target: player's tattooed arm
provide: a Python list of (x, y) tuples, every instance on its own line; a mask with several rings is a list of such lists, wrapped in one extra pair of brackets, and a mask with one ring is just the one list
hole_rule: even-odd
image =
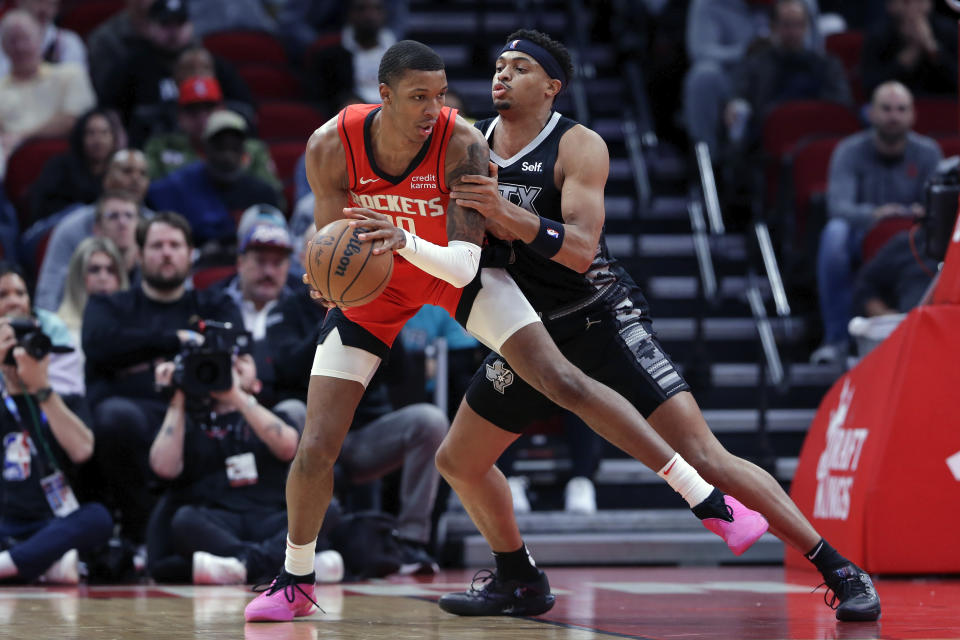
[[(447, 173), (447, 185), (453, 190), (461, 181), (462, 176), (472, 174), (488, 175), (489, 146), (480, 132), (468, 124), (458, 120), (457, 127), (450, 144), (449, 155), (456, 148), (462, 149), (451, 165), (451, 159), (448, 154)], [(457, 204), (451, 199), (447, 212), (447, 240), (460, 240), (470, 242), (478, 246), (482, 245), (486, 222), (484, 217), (474, 209)]]

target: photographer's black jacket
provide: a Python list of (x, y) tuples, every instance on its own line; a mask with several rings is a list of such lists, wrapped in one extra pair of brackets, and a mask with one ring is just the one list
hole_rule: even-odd
[(182, 348), (176, 333), (178, 329), (189, 329), (191, 320), (196, 318), (230, 322), (242, 328), (243, 322), (240, 312), (230, 298), (223, 293), (189, 290), (177, 301), (165, 303), (152, 300), (138, 287), (107, 296), (95, 295), (90, 297), (84, 313), (82, 339), (86, 360), (87, 393), (92, 406), (102, 399), (111, 395), (122, 395), (126, 397), (163, 400), (154, 384), (154, 367), (157, 362), (172, 359)]

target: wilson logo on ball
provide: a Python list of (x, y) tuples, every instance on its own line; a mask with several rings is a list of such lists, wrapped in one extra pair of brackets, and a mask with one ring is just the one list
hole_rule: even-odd
[(379, 295), (389, 283), (393, 267), (393, 252), (374, 254), (373, 249), (376, 242), (362, 242), (358, 236), (366, 231), (363, 227), (351, 227), (349, 220), (341, 219), (329, 224), (316, 233), (307, 246), (305, 263), (312, 286), (327, 300), (342, 308), (358, 306), (368, 303)]

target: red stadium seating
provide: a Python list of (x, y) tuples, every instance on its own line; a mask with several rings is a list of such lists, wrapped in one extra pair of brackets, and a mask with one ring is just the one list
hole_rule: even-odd
[(865, 94), (862, 84), (860, 69), (864, 37), (864, 33), (854, 30), (832, 34), (825, 38), (825, 48), (827, 53), (836, 57), (842, 62), (850, 86), (851, 92), (856, 103), (861, 103), (865, 101)]
[(239, 65), (250, 63), (267, 64), (283, 67), (287, 67), (288, 61), (287, 56), (282, 44), (276, 37), (269, 33), (263, 31), (249, 30), (236, 30), (208, 34), (203, 40), (204, 46), (213, 53)]
[(893, 236), (912, 227), (915, 221), (912, 216), (893, 216), (881, 220), (874, 225), (867, 234), (863, 241), (862, 248), (862, 261), (865, 265)]
[(814, 100), (785, 102), (773, 108), (768, 114), (763, 123), (763, 148), (765, 159), (765, 190), (764, 202), (771, 207), (778, 202), (778, 195), (781, 185), (782, 160), (796, 148), (799, 143), (823, 137), (832, 137), (848, 135), (859, 131), (862, 126), (852, 111), (844, 105), (831, 102)]
[(122, 0), (85, 0), (81, 2), (76, 2), (64, 7), (58, 24), (62, 28), (76, 32), (82, 38), (86, 40), (88, 34), (113, 15), (124, 9), (126, 2)]
[(960, 106), (956, 100), (931, 98), (915, 98), (915, 114), (916, 118), (914, 130), (919, 133), (930, 136), (953, 135), (958, 135), (958, 122), (960, 122)]
[(303, 92), (300, 80), (295, 74), (283, 68), (265, 64), (244, 64), (239, 66), (237, 70), (250, 89), (256, 101), (261, 102), (280, 100), (299, 100), (303, 98)]
[(304, 144), (311, 133), (325, 122), (324, 114), (317, 109), (304, 103), (283, 101), (285, 102), (270, 102), (260, 105), (257, 110), (257, 124), (259, 137), (269, 142), (282, 140), (299, 141)]
[(947, 137), (937, 137), (936, 141), (939, 145), (942, 151), (944, 157), (947, 157), (960, 155), (960, 136), (949, 136)]
[(4, 183), (8, 198), (17, 211), (20, 228), (25, 230), (29, 225), (30, 216), (28, 200), (28, 190), (39, 175), (47, 161), (53, 156), (66, 152), (68, 148), (67, 138), (38, 138), (26, 142), (16, 149), (8, 159)]
[(830, 137), (812, 140), (799, 145), (789, 158), (793, 203), (795, 239), (802, 238), (807, 230), (808, 217), (811, 199), (818, 194), (824, 194), (826, 190), (830, 159), (835, 148), (842, 138), (836, 137)]
[(193, 273), (192, 278), (195, 290), (203, 290), (215, 283), (232, 276), (238, 271), (236, 265), (224, 265), (222, 266), (214, 266), (199, 269)]
[(283, 184), (285, 196), (291, 211), (295, 205), (295, 194), (294, 175), (296, 164), (300, 157), (304, 153), (306, 140), (301, 140), (274, 142), (269, 145), (270, 154), (277, 169), (277, 173)]

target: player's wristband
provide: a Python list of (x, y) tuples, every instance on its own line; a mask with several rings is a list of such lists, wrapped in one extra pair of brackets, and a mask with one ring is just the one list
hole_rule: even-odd
[(562, 247), (564, 236), (564, 227), (562, 223), (542, 217), (540, 217), (540, 226), (538, 235), (527, 245), (534, 251), (547, 258), (551, 258), (557, 254)]

